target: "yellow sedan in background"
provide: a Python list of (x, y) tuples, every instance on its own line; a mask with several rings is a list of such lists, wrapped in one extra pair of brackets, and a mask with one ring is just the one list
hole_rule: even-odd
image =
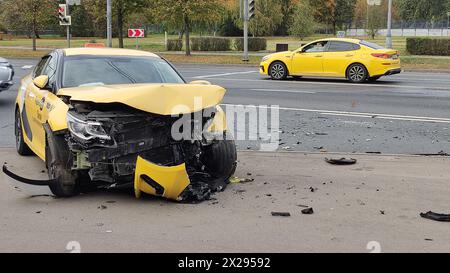
[(260, 74), (269, 76), (274, 80), (283, 80), (290, 76), (297, 78), (304, 76), (327, 77), (338, 77), (345, 78), (354, 83), (362, 83), (368, 81), (375, 81), (384, 76), (392, 75), (401, 73), (401, 63), (398, 50), (387, 49), (379, 45), (359, 39), (332, 38), (318, 40), (308, 44), (294, 51), (281, 52), (269, 55), (264, 57), (260, 65)]

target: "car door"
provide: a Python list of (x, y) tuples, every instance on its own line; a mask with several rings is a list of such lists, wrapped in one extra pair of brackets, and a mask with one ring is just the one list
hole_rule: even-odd
[[(50, 89), (40, 89), (32, 82), (31, 82), (27, 91), (27, 98), (25, 103), (26, 111), (31, 131), (31, 145), (38, 156), (44, 159), (45, 157), (45, 131), (43, 125), (48, 121), (48, 111), (46, 105), (46, 100), (51, 93)], [(56, 81), (56, 74), (57, 60), (55, 56), (50, 55), (43, 58), (36, 68), (33, 77), (33, 79), (39, 76), (44, 75), (49, 76), (49, 88), (52, 84), (52, 81)]]
[(306, 75), (321, 75), (323, 72), (323, 55), (328, 45), (328, 41), (319, 41), (306, 46), (301, 50), (295, 53), (292, 58), (292, 64), (291, 75), (299, 75), (297, 76)]
[(323, 63), (324, 74), (328, 76), (345, 77), (346, 75), (346, 70), (349, 65), (353, 63), (358, 54), (358, 50), (361, 49), (359, 45), (354, 43), (339, 41), (330, 41), (329, 45), (326, 52), (324, 52)]

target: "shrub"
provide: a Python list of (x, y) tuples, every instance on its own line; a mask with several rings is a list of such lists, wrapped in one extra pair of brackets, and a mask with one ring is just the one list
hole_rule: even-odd
[(226, 38), (218, 37), (200, 37), (196, 38), (192, 38), (191, 40), (191, 44), (192, 50), (197, 51), (229, 51), (231, 48), (231, 43), (230, 39)]
[[(266, 50), (267, 48), (267, 40), (263, 38), (250, 38), (249, 36), (249, 43), (248, 47), (249, 51), (257, 51)], [(238, 51), (243, 51), (244, 49), (244, 39), (242, 38), (236, 38), (234, 41), (234, 49)]]
[(183, 47), (183, 41), (180, 39), (168, 39), (167, 42), (166, 50), (169, 51), (181, 51)]
[(410, 54), (415, 55), (433, 55), (450, 56), (450, 38), (407, 38), (407, 50)]

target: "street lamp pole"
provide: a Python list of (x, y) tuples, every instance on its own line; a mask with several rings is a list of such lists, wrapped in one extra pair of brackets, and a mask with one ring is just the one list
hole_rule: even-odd
[(388, 13), (387, 33), (386, 38), (386, 48), (392, 48), (393, 44), (392, 46), (392, 0), (389, 0)]
[(112, 47), (112, 0), (107, 0), (107, 45), (108, 47)]
[[(68, 25), (66, 26), (67, 38), (67, 47), (70, 48), (71, 46), (71, 38), (70, 25)], [(69, 16), (70, 14), (70, 4), (69, 0), (66, 0), (66, 15)]]

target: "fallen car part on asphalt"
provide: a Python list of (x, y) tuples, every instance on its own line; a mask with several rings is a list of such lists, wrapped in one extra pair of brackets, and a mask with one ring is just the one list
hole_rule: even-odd
[(7, 165), (3, 165), (3, 173), (13, 179), (26, 184), (36, 186), (47, 186), (53, 181), (51, 180), (38, 180), (28, 179), (15, 174), (9, 170), (8, 171)]
[(271, 215), (275, 217), (289, 217), (292, 215), (288, 212), (271, 212)]
[(423, 218), (436, 221), (445, 222), (450, 222), (450, 214), (443, 214), (435, 213), (431, 211), (430, 211), (426, 213), (422, 213), (419, 215)]
[(249, 178), (243, 178), (235, 177), (231, 177), (229, 181), (231, 181), (229, 182), (233, 184), (244, 183), (248, 183), (253, 182), (256, 180), (252, 178), (251, 179)]
[(330, 164), (335, 165), (352, 165), (357, 163), (357, 160), (355, 159), (349, 159), (345, 158), (337, 159), (331, 159), (325, 158), (325, 161)]
[(302, 210), (302, 214), (309, 215), (310, 215), (314, 214), (314, 212), (313, 208), (307, 208)]

